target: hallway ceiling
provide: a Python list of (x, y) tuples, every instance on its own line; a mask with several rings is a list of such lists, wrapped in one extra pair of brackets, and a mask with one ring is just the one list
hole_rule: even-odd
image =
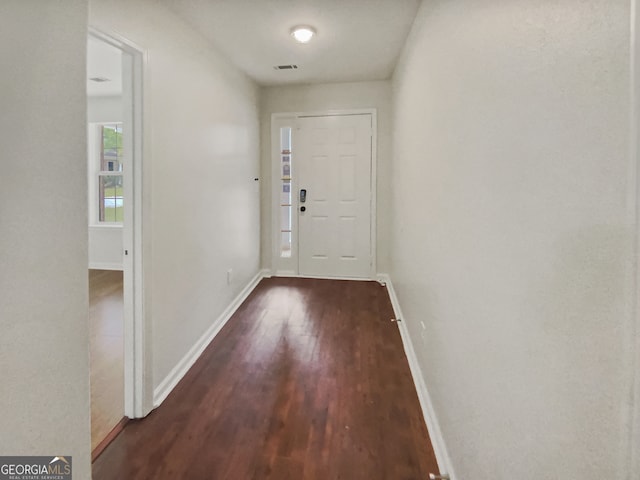
[[(184, 19), (209, 40), (238, 67), (261, 85), (379, 80), (390, 78), (419, 6), (421, 0), (157, 0)], [(298, 44), (290, 35), (290, 28), (301, 24), (314, 26), (318, 35), (308, 44)], [(275, 70), (274, 65), (299, 65), (296, 70)]]

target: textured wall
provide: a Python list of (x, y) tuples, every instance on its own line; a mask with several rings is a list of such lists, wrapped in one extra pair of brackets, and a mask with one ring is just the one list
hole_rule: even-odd
[(87, 186), (85, 73), (87, 4), (85, 0), (69, 0), (64, 2), (4, 0), (0, 3), (0, 143), (0, 303), (0, 455), (72, 455), (75, 479), (90, 479), (90, 433), (87, 271)]
[[(258, 88), (226, 60), (207, 42), (173, 14), (152, 0), (91, 0), (90, 5), (90, 25), (111, 34), (122, 35), (145, 51), (144, 120), (145, 126), (144, 161), (144, 236), (147, 249), (145, 279), (148, 321), (153, 332), (152, 343), (154, 386), (158, 386), (238, 293), (259, 270), (259, 186), (253, 179), (259, 176)], [(227, 269), (233, 269), (233, 282), (227, 286)]]
[(629, 321), (631, 228), (627, 201), (629, 157), (629, 4), (622, 0), (566, 0), (531, 2), (527, 0), (439, 0), (424, 2), (394, 77), (394, 156), (392, 162), (392, 276), (458, 479), (582, 479), (621, 478), (629, 370), (624, 333)]

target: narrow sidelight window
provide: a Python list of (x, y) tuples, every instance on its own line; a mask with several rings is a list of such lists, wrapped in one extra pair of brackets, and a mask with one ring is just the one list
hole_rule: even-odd
[(280, 154), (281, 162), (280, 209), (281, 213), (280, 228), (280, 253), (281, 257), (291, 257), (292, 241), (292, 190), (291, 186), (292, 160), (291, 127), (285, 127), (280, 129)]

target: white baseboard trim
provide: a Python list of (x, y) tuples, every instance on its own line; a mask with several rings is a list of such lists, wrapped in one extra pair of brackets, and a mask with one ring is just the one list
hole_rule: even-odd
[(98, 270), (116, 270), (123, 271), (124, 268), (122, 263), (108, 263), (94, 262), (90, 262), (88, 266), (89, 269)]
[(456, 480), (456, 477), (433, 406), (413, 345), (409, 331), (406, 325), (406, 320), (403, 314), (390, 277), (388, 274), (378, 274), (378, 281), (386, 285), (396, 317), (402, 320), (401, 322), (395, 322), (398, 326), (407, 358), (422, 410), (425, 421), (427, 426), (440, 472), (448, 474), (451, 480)]
[(268, 270), (260, 270), (249, 282), (222, 313), (164, 379), (154, 390), (153, 400), (154, 408), (157, 408), (166, 398), (197, 360), (203, 352), (257, 285), (267, 274)]
[(314, 275), (301, 274), (290, 271), (280, 271), (280, 270), (268, 275), (269, 276), (285, 278), (317, 279), (326, 280), (342, 280), (365, 281), (377, 281), (377, 278), (363, 277), (352, 277), (336, 276)]

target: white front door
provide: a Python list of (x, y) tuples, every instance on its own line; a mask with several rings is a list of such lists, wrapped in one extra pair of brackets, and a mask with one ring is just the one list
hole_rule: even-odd
[[(372, 114), (300, 117), (295, 142), (298, 196), (298, 247), (299, 273), (303, 275), (370, 278), (372, 265), (371, 216)], [(303, 191), (307, 193), (304, 202), (301, 195)]]

